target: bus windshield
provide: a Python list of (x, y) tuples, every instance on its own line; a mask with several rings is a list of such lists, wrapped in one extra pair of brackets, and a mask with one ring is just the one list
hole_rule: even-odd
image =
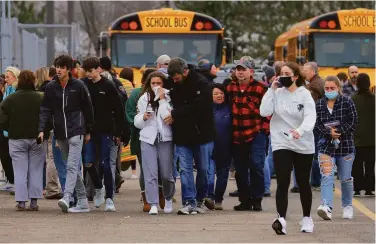
[(112, 43), (111, 58), (115, 66), (120, 67), (128, 66), (135, 67), (140, 67), (146, 64), (154, 63), (159, 56), (165, 54), (169, 55), (171, 57), (180, 57), (184, 59), (189, 63), (196, 64), (201, 59), (207, 59), (218, 66), (221, 62), (221, 47), (218, 42), (219, 38), (218, 34), (145, 34), (114, 34), (111, 39)]
[(314, 51), (314, 59), (320, 67), (348, 67), (351, 65), (355, 65), (360, 68), (375, 68), (375, 34), (373, 33), (368, 34), (364, 33), (313, 33)]

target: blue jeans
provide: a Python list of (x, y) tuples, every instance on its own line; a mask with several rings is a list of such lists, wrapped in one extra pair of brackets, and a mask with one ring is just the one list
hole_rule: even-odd
[[(222, 203), (224, 194), (226, 190), (229, 176), (230, 166), (230, 162), (232, 161), (224, 162), (215, 162), (215, 161), (211, 159), (209, 164), (208, 171), (208, 197), (212, 200), (213, 200), (217, 203)], [(217, 176), (216, 183), (215, 180), (215, 176)]]
[(271, 139), (269, 135), (269, 143), (268, 150), (268, 154), (265, 159), (264, 172), (264, 181), (265, 189), (264, 193), (266, 194), (270, 194), (271, 178), (271, 177), (274, 173), (274, 165), (272, 149), (271, 144)]
[(239, 194), (239, 201), (243, 203), (249, 202), (251, 200), (259, 200), (263, 198), (264, 192), (264, 166), (265, 162), (266, 140), (266, 136), (264, 132), (260, 132), (256, 134), (255, 133), (254, 138), (251, 142), (242, 144), (234, 144), (234, 161), (236, 169), (236, 178)]
[[(89, 164), (92, 164), (96, 162), (96, 156), (99, 155), (99, 168), (103, 169), (104, 179), (104, 183), (106, 191), (106, 198), (113, 198), (114, 191), (113, 176), (111, 166), (110, 153), (112, 149), (113, 143), (112, 136), (105, 134), (96, 134), (92, 133), (91, 138), (89, 142), (83, 146), (83, 160), (85, 167)], [(96, 177), (91, 176), (92, 180), (97, 180)], [(96, 184), (96, 182), (93, 183)]]
[[(179, 161), (182, 193), (182, 204), (189, 204), (193, 207), (197, 206), (196, 205), (196, 201), (203, 201), (207, 197), (208, 187), (208, 179), (207, 174), (209, 162), (212, 155), (213, 148), (214, 144), (215, 143), (211, 142), (199, 145), (191, 146), (182, 146), (176, 145), (176, 156)], [(193, 170), (193, 158), (197, 167), (196, 186), (195, 185)]]
[(52, 151), (54, 159), (54, 161), (58, 175), (63, 194), (64, 193), (67, 171), (66, 169), (67, 163), (63, 158), (61, 150), (57, 146), (56, 140), (54, 136), (52, 136)]
[(333, 193), (334, 173), (336, 166), (338, 169), (338, 174), (341, 182), (342, 198), (342, 207), (352, 206), (353, 189), (352, 167), (354, 159), (354, 154), (350, 154), (342, 157), (334, 157), (330, 158), (329, 156), (323, 154), (319, 154), (320, 166), (321, 173), (322, 177), (321, 184), (321, 198), (322, 204), (333, 208)]
[(319, 136), (315, 134), (314, 136), (315, 138), (315, 151), (314, 158), (312, 164), (311, 174), (310, 176), (311, 180), (310, 181), (310, 185), (314, 187), (319, 187), (321, 184), (321, 180), (320, 167), (318, 159), (318, 146)]

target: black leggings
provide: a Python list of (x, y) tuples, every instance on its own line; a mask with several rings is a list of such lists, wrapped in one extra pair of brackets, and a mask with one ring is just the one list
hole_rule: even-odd
[(278, 214), (285, 219), (288, 205), (288, 189), (290, 184), (291, 172), (294, 166), (295, 171), (296, 179), (300, 192), (300, 197), (301, 203), (303, 210), (303, 216), (308, 217), (310, 216), (312, 201), (312, 194), (310, 184), (310, 175), (313, 158), (313, 154), (301, 154), (288, 150), (277, 150), (273, 152), (273, 156), (277, 181), (276, 204)]
[(12, 162), (12, 158), (10, 157), (9, 150), (9, 140), (8, 138), (3, 136), (3, 131), (0, 131), (1, 135), (0, 136), (0, 160), (6, 177), (10, 184), (14, 184), (14, 174)]

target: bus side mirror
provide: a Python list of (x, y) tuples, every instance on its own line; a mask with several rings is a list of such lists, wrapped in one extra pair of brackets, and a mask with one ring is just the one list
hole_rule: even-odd
[(108, 46), (107, 47), (108, 40), (108, 36), (106, 32), (100, 32), (102, 33), (98, 36), (96, 46), (96, 50), (100, 52), (103, 50), (107, 50)]
[(296, 62), (297, 64), (301, 64), (302, 65), (306, 63), (306, 57), (304, 56), (299, 56), (297, 57), (296, 58)]
[(234, 50), (234, 43), (232, 39), (230, 38), (225, 38), (224, 41), (226, 53), (225, 52), (226, 59), (226, 63), (231, 63), (233, 62)]
[(308, 40), (307, 35), (299, 35), (297, 38), (297, 49), (301, 48), (302, 49), (307, 49), (308, 47)]

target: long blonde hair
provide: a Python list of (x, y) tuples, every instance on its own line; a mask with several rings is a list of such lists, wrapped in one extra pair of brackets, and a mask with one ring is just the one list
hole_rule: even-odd
[(43, 83), (48, 80), (49, 80), (49, 68), (47, 67), (40, 67), (42, 68), (38, 68), (35, 73), (36, 78), (36, 82), (35, 86), (37, 90), (38, 90)]

